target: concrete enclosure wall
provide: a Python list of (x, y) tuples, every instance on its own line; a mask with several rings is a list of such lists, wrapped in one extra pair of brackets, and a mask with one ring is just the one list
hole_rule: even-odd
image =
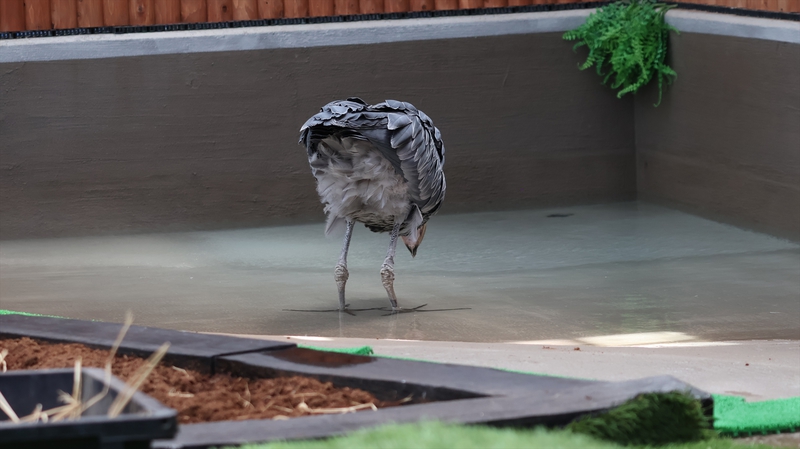
[(636, 103), (636, 132), (638, 193), (640, 198), (663, 203), (714, 219), (794, 239), (800, 239), (800, 44), (739, 37), (689, 33), (682, 33), (671, 37), (672, 65), (679, 75), (677, 82), (665, 91), (663, 102), (658, 108), (652, 107), (658, 95), (653, 87), (638, 97)]
[(410, 101), (429, 114), (444, 133), (448, 192), (443, 212), (548, 206), (631, 200), (639, 196), (723, 221), (800, 240), (800, 27), (797, 23), (674, 11), (667, 16), (683, 33), (671, 36), (671, 63), (680, 76), (657, 109), (654, 85), (636, 97), (618, 100), (593, 72), (575, 69), (583, 55), (573, 53), (560, 34), (582, 23), (589, 11), (572, 12), (213, 31), (201, 33), (18, 40), (0, 48), (0, 239), (260, 226), (323, 219), (303, 150), (296, 144), (298, 127), (326, 101), (356, 95), (374, 103), (389, 98)]
[(629, 200), (635, 197), (633, 100), (619, 100), (592, 75), (575, 69), (579, 58), (557, 32), (306, 48), (290, 48), (0, 64), (0, 239), (255, 226), (323, 218), (304, 150), (296, 144), (300, 125), (330, 100), (356, 95), (374, 103), (389, 98), (410, 101), (431, 116), (443, 134), (447, 151), (446, 175), (449, 187), (444, 212)]

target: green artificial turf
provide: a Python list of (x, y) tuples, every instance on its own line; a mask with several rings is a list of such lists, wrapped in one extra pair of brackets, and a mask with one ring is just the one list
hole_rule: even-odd
[(372, 347), (368, 346), (355, 347), (349, 348), (328, 348), (318, 347), (310, 345), (298, 344), (297, 347), (301, 348), (314, 350), (328, 352), (343, 353), (347, 354), (356, 355), (369, 356), (374, 354)]
[(285, 442), (245, 445), (242, 449), (448, 449), (512, 449), (535, 448), (558, 449), (612, 449), (637, 448), (684, 449), (773, 449), (774, 446), (758, 444), (745, 446), (730, 439), (713, 437), (701, 441), (689, 443), (674, 443), (661, 446), (626, 446), (563, 430), (548, 430), (541, 428), (531, 430), (511, 429), (501, 429), (484, 426), (469, 426), (445, 424), (434, 422), (403, 425), (391, 425), (369, 430), (356, 431), (346, 436), (322, 440)]
[(687, 392), (651, 393), (642, 394), (613, 409), (601, 414), (584, 416), (568, 425), (567, 429), (576, 433), (589, 435), (604, 440), (622, 444), (641, 445), (663, 445), (669, 443), (682, 443), (702, 440), (711, 436), (709, 418), (704, 415), (701, 403), (688, 393)]
[(742, 397), (722, 395), (713, 395), (714, 405), (715, 430), (723, 434), (735, 436), (744, 436), (754, 434), (761, 434), (800, 431), (800, 397), (754, 402), (746, 402)]
[(480, 426), (463, 426), (430, 422), (428, 423), (386, 426), (371, 430), (353, 432), (347, 436), (315, 441), (277, 442), (268, 444), (243, 446), (243, 449), (414, 449), (442, 449), (446, 448), (469, 449), (501, 449), (534, 448), (567, 449), (575, 448), (590, 449), (617, 449), (618, 445), (601, 441), (584, 435), (575, 435), (568, 432), (547, 431), (543, 429), (528, 430), (499, 429)]
[(61, 318), (65, 318), (63, 317), (51, 315), (46, 315), (34, 313), (22, 312), (0, 309), (0, 315), (12, 315), (31, 316), (40, 317)]

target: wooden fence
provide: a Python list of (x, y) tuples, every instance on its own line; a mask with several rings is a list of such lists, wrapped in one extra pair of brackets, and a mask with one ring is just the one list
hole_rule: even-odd
[[(13, 31), (132, 25), (146, 25), (180, 23), (215, 22), (277, 18), (288, 18), (435, 10), (444, 10), (549, 4), (579, 3), (588, 0), (0, 0), (0, 31)], [(687, 3), (692, 3), (781, 12), (800, 12), (800, 0), (681, 0)]]

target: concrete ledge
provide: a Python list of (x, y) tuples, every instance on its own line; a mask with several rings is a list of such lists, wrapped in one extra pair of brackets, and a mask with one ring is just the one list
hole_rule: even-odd
[(342, 348), (369, 345), (378, 355), (386, 356), (423, 359), (442, 363), (467, 364), (554, 375), (610, 381), (620, 381), (663, 374), (671, 375), (699, 388), (714, 394), (734, 394), (745, 397), (751, 402), (800, 396), (800, 378), (797, 374), (796, 358), (800, 347), (799, 340), (718, 341), (693, 342), (689, 344), (616, 347), (601, 347), (584, 344), (570, 344), (557, 342), (541, 344), (518, 344), (346, 338), (317, 338), (312, 341), (305, 337), (269, 336), (247, 335), (246, 338), (260, 338), (294, 342), (329, 348)]
[(800, 43), (800, 22), (795, 22), (747, 17), (691, 11), (674, 10), (667, 13), (667, 22), (681, 32), (717, 35), (758, 39), (791, 43)]
[(195, 31), (181, 31), (116, 35), (92, 35), (14, 40), (0, 43), (0, 62), (20, 62), (110, 58), (116, 57), (192, 53), (336, 46), (507, 35), (566, 31), (581, 25), (593, 10), (585, 10), (458, 17), (453, 17), (294, 25)]
[[(336, 46), (538, 33), (563, 32), (580, 26), (595, 9), (567, 11), (413, 19), (294, 25), (195, 31), (181, 31), (111, 35), (89, 35), (13, 40), (0, 43), (0, 62), (23, 62), (105, 58), (171, 54)], [(667, 21), (683, 32), (700, 33), (751, 38), (794, 43), (800, 43), (800, 22), (764, 19), (691, 11), (669, 11)]]

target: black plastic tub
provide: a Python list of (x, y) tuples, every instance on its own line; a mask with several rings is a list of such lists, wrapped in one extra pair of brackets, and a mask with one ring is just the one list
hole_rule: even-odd
[[(149, 448), (151, 440), (171, 438), (177, 433), (177, 412), (163, 405), (154, 399), (138, 391), (117, 418), (109, 418), (106, 413), (112, 402), (124, 388), (124, 382), (112, 376), (108, 393), (104, 398), (85, 411), (79, 419), (44, 423), (13, 423), (5, 412), (0, 411), (0, 448), (88, 448), (119, 449)], [(39, 403), (45, 411), (64, 404), (57, 399), (59, 391), (71, 393), (73, 388), (74, 369), (52, 369), (48, 370), (12, 371), (0, 375), (0, 391), (16, 414), (21, 417), (31, 414)], [(104, 389), (104, 371), (97, 368), (82, 368), (81, 373), (81, 400), (86, 402)]]

